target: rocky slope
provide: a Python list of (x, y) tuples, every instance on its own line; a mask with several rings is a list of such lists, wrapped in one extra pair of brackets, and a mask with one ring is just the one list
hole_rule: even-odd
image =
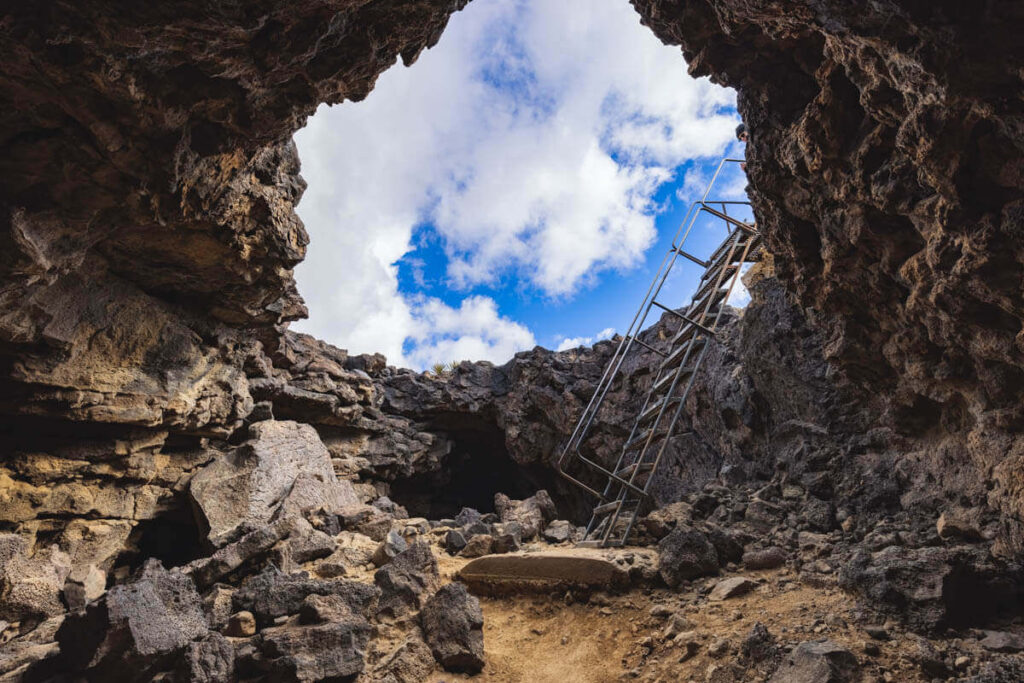
[[(379, 73), (400, 58), (407, 64), (439, 38), (447, 20), (466, 0), (261, 1), (253, 3), (186, 2), (170, 6), (46, 3), (5, 8), (0, 16), (0, 162), (6, 181), (0, 189), (0, 638), (4, 675), (15, 678), (87, 670), (96, 681), (127, 675), (188, 680), (271, 677), (415, 680), (436, 662), (479, 665), (477, 612), (457, 588), (441, 593), (429, 553), (501, 551), (548, 531), (495, 493), (533, 501), (528, 513), (563, 517), (551, 540), (568, 539), (591, 503), (557, 477), (550, 466), (599, 378), (614, 342), (558, 353), (536, 348), (501, 366), (466, 363), (440, 377), (389, 368), (382, 356), (353, 356), (286, 327), (305, 312), (291, 274), (308, 241), (294, 208), (304, 188), (291, 135), (319, 103), (363, 99)], [(709, 355), (688, 406), (692, 433), (675, 438), (655, 488), (658, 506), (640, 541), (665, 543), (672, 528), (705, 550), (728, 528), (740, 546), (778, 546), (809, 582), (836, 581), (873, 616), (929, 633), (983, 625), (1020, 608), (1024, 476), (1021, 273), (1021, 8), (1015, 3), (793, 3), (633, 0), (644, 22), (666, 41), (680, 44), (692, 70), (736, 87), (752, 137), (749, 153), (752, 197), (778, 273), (763, 272), (743, 318), (733, 317)], [(600, 459), (615, 457), (655, 360), (638, 353), (627, 366), (586, 449)], [(491, 519), (455, 519), (464, 506), (496, 510)], [(451, 600), (463, 618), (453, 627), (435, 617)], [(463, 643), (429, 642), (428, 622)], [(666, 318), (644, 334), (653, 343), (674, 323)], [(668, 541), (661, 555), (678, 558), (679, 543)], [(551, 505), (530, 496), (543, 487), (552, 493)], [(679, 584), (672, 568), (655, 583)]]

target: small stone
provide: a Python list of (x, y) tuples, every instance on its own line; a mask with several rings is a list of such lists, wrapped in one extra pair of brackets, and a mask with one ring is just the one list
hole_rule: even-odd
[(881, 650), (877, 644), (870, 641), (866, 641), (862, 644), (862, 648), (865, 653), (866, 654), (873, 657), (877, 657), (881, 654)]
[(954, 667), (958, 670), (963, 670), (967, 668), (971, 661), (969, 657), (965, 656), (958, 656), (954, 661)]
[(713, 601), (721, 601), (747, 593), (757, 587), (757, 583), (743, 577), (732, 577), (719, 581), (709, 595), (709, 599)]
[(676, 637), (679, 633), (690, 632), (693, 627), (692, 623), (680, 614), (676, 613), (670, 617), (666, 626), (661, 634), (663, 639), (668, 639)]
[(408, 548), (408, 544), (402, 536), (395, 531), (390, 531), (376, 549), (372, 558), (372, 562), (376, 567), (380, 567), (390, 562), (396, 556)]
[(464, 535), (459, 530), (451, 529), (445, 533), (444, 546), (446, 551), (453, 555), (458, 553), (466, 547), (467, 541)]
[(476, 535), (469, 539), (465, 547), (460, 551), (459, 555), (463, 557), (470, 558), (480, 557), (492, 553), (493, 537), (482, 533), (481, 535)]
[(985, 631), (985, 637), (978, 642), (985, 649), (996, 652), (1011, 653), (1021, 652), (1024, 648), (1024, 637), (1017, 634), (1003, 631)]
[(718, 658), (728, 653), (729, 649), (729, 643), (727, 639), (722, 638), (718, 638), (709, 645), (707, 651), (710, 657)]
[(230, 615), (227, 625), (224, 630), (224, 634), (231, 637), (248, 637), (254, 635), (256, 631), (256, 623), (254, 615), (251, 612), (243, 610)]
[(788, 555), (781, 547), (773, 546), (763, 550), (753, 550), (745, 552), (742, 559), (742, 563), (746, 569), (751, 570), (772, 569), (780, 567), (786, 563)]
[(865, 631), (872, 639), (885, 641), (890, 639), (890, 635), (886, 629), (881, 626), (869, 625), (864, 628)]
[(660, 604), (652, 607), (649, 613), (652, 617), (661, 618), (667, 617), (673, 614), (675, 610), (668, 605)]

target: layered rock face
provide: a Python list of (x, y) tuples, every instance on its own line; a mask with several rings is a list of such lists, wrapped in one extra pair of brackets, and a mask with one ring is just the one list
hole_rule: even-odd
[[(191, 537), (191, 515), (181, 504), (183, 487), (196, 467), (218, 456), (207, 439), (223, 440), (242, 428), (256, 401), (246, 375), (279, 357), (287, 364), (289, 351), (281, 344), (284, 323), (306, 314), (290, 270), (303, 257), (308, 238), (293, 208), (305, 187), (291, 135), (320, 103), (365, 98), (378, 74), (401, 57), (407, 65), (437, 40), (448, 19), (466, 0), (402, 0), (386, 2), (197, 3), (169, 6), (36, 4), (4, 8), (0, 41), (0, 118), (3, 182), (0, 209), (0, 524), (45, 544), (55, 541), (86, 565), (108, 571), (117, 557), (138, 549), (140, 555), (173, 553), (179, 562), (195, 551), (187, 538), (160, 552), (139, 531), (158, 517), (165, 526), (152, 542), (181, 528)], [(355, 402), (355, 389), (347, 387), (339, 401)]]
[[(467, 0), (44, 5), (3, 10), (0, 56), (0, 620), (14, 623), (8, 634), (45, 625), (29, 644), (96, 639), (62, 655), (98, 672), (183, 666), (182, 680), (220, 680), (247, 665), (255, 673), (305, 679), (351, 676), (360, 670), (376, 593), (364, 584), (332, 581), (348, 571), (386, 560), (383, 606), (403, 618), (427, 604), (436, 584), (434, 568), (421, 546), (401, 548), (388, 532), (405, 517), (384, 495), (435, 521), (463, 506), (489, 507), (496, 492), (522, 498), (548, 488), (563, 516), (581, 519), (592, 502), (558, 479), (551, 466), (599, 380), (615, 342), (557, 354), (536, 348), (501, 366), (465, 363), (442, 377), (389, 368), (382, 356), (356, 356), (285, 328), (305, 311), (290, 272), (306, 251), (306, 234), (294, 211), (304, 186), (290, 136), (319, 103), (358, 100), (399, 56), (410, 64)], [(844, 587), (923, 628), (968, 621), (972, 608), (1018, 599), (1021, 519), (1024, 519), (1020, 9), (1010, 3), (875, 3), (866, 9), (837, 1), (780, 4), (751, 2), (633, 0), (644, 21), (664, 40), (681, 44), (693, 72), (738, 87), (741, 111), (752, 130), (749, 171), (758, 216), (779, 275), (752, 285), (754, 300), (742, 317), (729, 317), (696, 382), (687, 415), (654, 486), (658, 505), (684, 500), (696, 518), (745, 525), (782, 543), (797, 530), (833, 535)], [(631, 357), (585, 445), (594, 458), (614, 460), (649, 384), (657, 359), (644, 352)], [(411, 640), (406, 649), (475, 669), (480, 659), (473, 605), (448, 625), (425, 614), (422, 629), (459, 633), (453, 655), (448, 644)], [(459, 520), (448, 549), (487, 552), (516, 545), (522, 516), (501, 497), (501, 517), (470, 533), (479, 520)], [(218, 631), (260, 635), (235, 657)], [(321, 578), (276, 574), (261, 567), (300, 568), (317, 559)], [(135, 606), (166, 607), (168, 623), (149, 624)], [(577, 532), (565, 521), (542, 533), (563, 541)], [(663, 339), (674, 323), (666, 318), (643, 334)], [(656, 515), (646, 526), (655, 539), (668, 532)], [(56, 635), (64, 611), (78, 614)]]
[[(708, 75), (739, 90), (739, 108), (752, 133), (748, 153), (753, 203), (782, 278), (813, 315), (813, 326), (822, 334), (825, 356), (867, 399), (859, 408), (890, 433), (862, 449), (861, 465), (892, 470), (909, 504), (939, 495), (971, 505), (986, 499), (1003, 513), (1002, 551), (1020, 553), (1024, 443), (1019, 436), (1024, 415), (1024, 355), (1021, 230), (1024, 223), (1024, 146), (1021, 141), (1020, 71), (1024, 50), (1018, 34), (1024, 12), (1018, 3), (921, 3), (767, 2), (632, 0), (644, 23), (666, 42), (682, 45), (692, 75)], [(887, 448), (903, 451), (897, 458), (883, 454)]]

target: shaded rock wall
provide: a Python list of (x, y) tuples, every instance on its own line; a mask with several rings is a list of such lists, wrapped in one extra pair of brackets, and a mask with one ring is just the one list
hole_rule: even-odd
[[(363, 99), (380, 73), (401, 58), (408, 65), (437, 40), (450, 15), (468, 0), (417, 0), (270, 2), (190, 2), (169, 5), (123, 2), (13, 4), (0, 9), (0, 250), (0, 529), (19, 532), (40, 550), (55, 542), (79, 565), (105, 572), (150, 553), (177, 565), (190, 559), (197, 530), (182, 493), (196, 469), (232, 450), (259, 403), (276, 390), (269, 367), (295, 368), (294, 382), (277, 400), (280, 413), (316, 406), (316, 416), (343, 430), (369, 400), (349, 370), (297, 362), (283, 336), (286, 323), (306, 314), (290, 270), (303, 258), (308, 238), (294, 210), (305, 186), (291, 135), (320, 103)], [(395, 445), (431, 440), (399, 424), (380, 428)], [(306, 404), (311, 383), (323, 396)], [(341, 389), (331, 382), (332, 372), (344, 374)], [(0, 576), (0, 594), (10, 588)]]
[[(304, 188), (291, 135), (319, 103), (365, 98), (378, 74), (401, 57), (407, 64), (438, 39), (449, 15), (467, 0), (395, 0), (280, 3), (264, 0), (245, 4), (191, 2), (168, 7), (109, 2), (82, 6), (51, 2), (5, 8), (0, 21), (0, 298), (0, 529), (18, 532), (47, 588), (44, 612), (61, 608), (58, 596), (90, 594), (151, 554), (177, 565), (195, 558), (199, 533), (184, 494), (195, 471), (235, 454), (255, 423), (272, 419), (313, 425), (339, 476), (363, 499), (456, 481), (459, 463), (519, 465), (518, 486), (548, 486), (577, 517), (590, 503), (553, 477), (550, 465), (589, 398), (614, 347), (610, 342), (558, 354), (536, 348), (501, 367), (466, 363), (442, 378), (388, 368), (382, 356), (355, 356), (285, 328), (305, 312), (290, 270), (304, 255), (307, 237), (294, 209)], [(711, 353), (689, 407), (693, 432), (674, 439), (656, 493), (666, 503), (713, 480), (769, 479), (797, 486), (826, 528), (839, 523), (859, 541), (896, 519), (913, 531), (909, 551), (946, 542), (930, 530), (941, 509), (976, 511), (978, 556), (997, 535), (1001, 554), (1019, 554), (1024, 480), (1021, 274), (1021, 8), (1015, 3), (885, 2), (854, 8), (837, 0), (809, 3), (633, 0), (643, 20), (664, 40), (682, 45), (692, 71), (739, 88), (741, 111), (752, 131), (749, 153), (753, 200), (780, 275), (755, 286), (755, 301)], [(639, 353), (626, 368), (586, 449), (602, 460), (614, 459), (650, 379), (654, 359)], [(867, 562), (850, 586), (883, 595), (886, 569)], [(663, 335), (666, 319), (644, 334)]]
[(1020, 238), (1024, 220), (1024, 118), (1020, 98), (1024, 47), (1018, 37), (1024, 13), (1020, 3), (882, 2), (866, 5), (836, 1), (784, 3), (767, 2), (632, 0), (644, 23), (666, 42), (681, 45), (692, 72), (739, 89), (739, 108), (752, 133), (748, 151), (752, 198), (781, 278), (813, 314), (812, 324), (822, 335), (826, 358), (867, 398), (859, 408), (890, 432), (877, 448), (907, 449), (897, 459), (866, 452), (867, 466), (893, 468), (904, 481), (907, 500), (960, 491), (966, 504), (986, 495), (1004, 513), (1003, 550), (1020, 552), (1024, 442), (1018, 435), (1024, 425), (1024, 251)]
[(276, 325), (306, 314), (290, 271), (303, 257), (308, 238), (293, 208), (304, 188), (291, 135), (319, 103), (364, 98), (378, 74), (401, 56), (407, 64), (438, 38), (450, 14), (466, 0), (362, 3), (336, 2), (229, 4), (194, 3), (170, 7), (111, 2), (81, 6), (47, 2), (6, 9), (3, 18), (0, 164), (6, 181), (0, 196), (0, 362), (3, 366), (3, 412), (228, 433), (251, 408), (238, 351), (255, 338), (273, 343)]

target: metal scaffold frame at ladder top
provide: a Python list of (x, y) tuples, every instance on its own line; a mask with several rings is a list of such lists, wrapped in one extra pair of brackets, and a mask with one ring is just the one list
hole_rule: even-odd
[[(597, 498), (582, 544), (603, 547), (625, 545), (643, 504), (650, 496), (649, 489), (677, 427), (686, 402), (729, 297), (739, 279), (743, 264), (758, 260), (763, 246), (755, 224), (738, 218), (735, 209), (739, 206), (751, 207), (748, 201), (708, 199), (725, 166), (740, 163), (744, 160), (726, 158), (721, 160), (701, 198), (691, 204), (628, 329), (621, 339), (556, 465), (561, 475)], [(630, 351), (644, 349), (661, 358), (646, 396), (614, 464), (603, 464), (582, 449), (599, 418), (600, 410)], [(684, 309), (673, 308), (658, 299), (679, 256), (705, 269), (690, 303)], [(726, 237), (705, 259), (683, 249), (698, 219), (708, 217), (726, 227)], [(639, 338), (653, 309), (679, 322), (675, 332), (667, 339)]]

